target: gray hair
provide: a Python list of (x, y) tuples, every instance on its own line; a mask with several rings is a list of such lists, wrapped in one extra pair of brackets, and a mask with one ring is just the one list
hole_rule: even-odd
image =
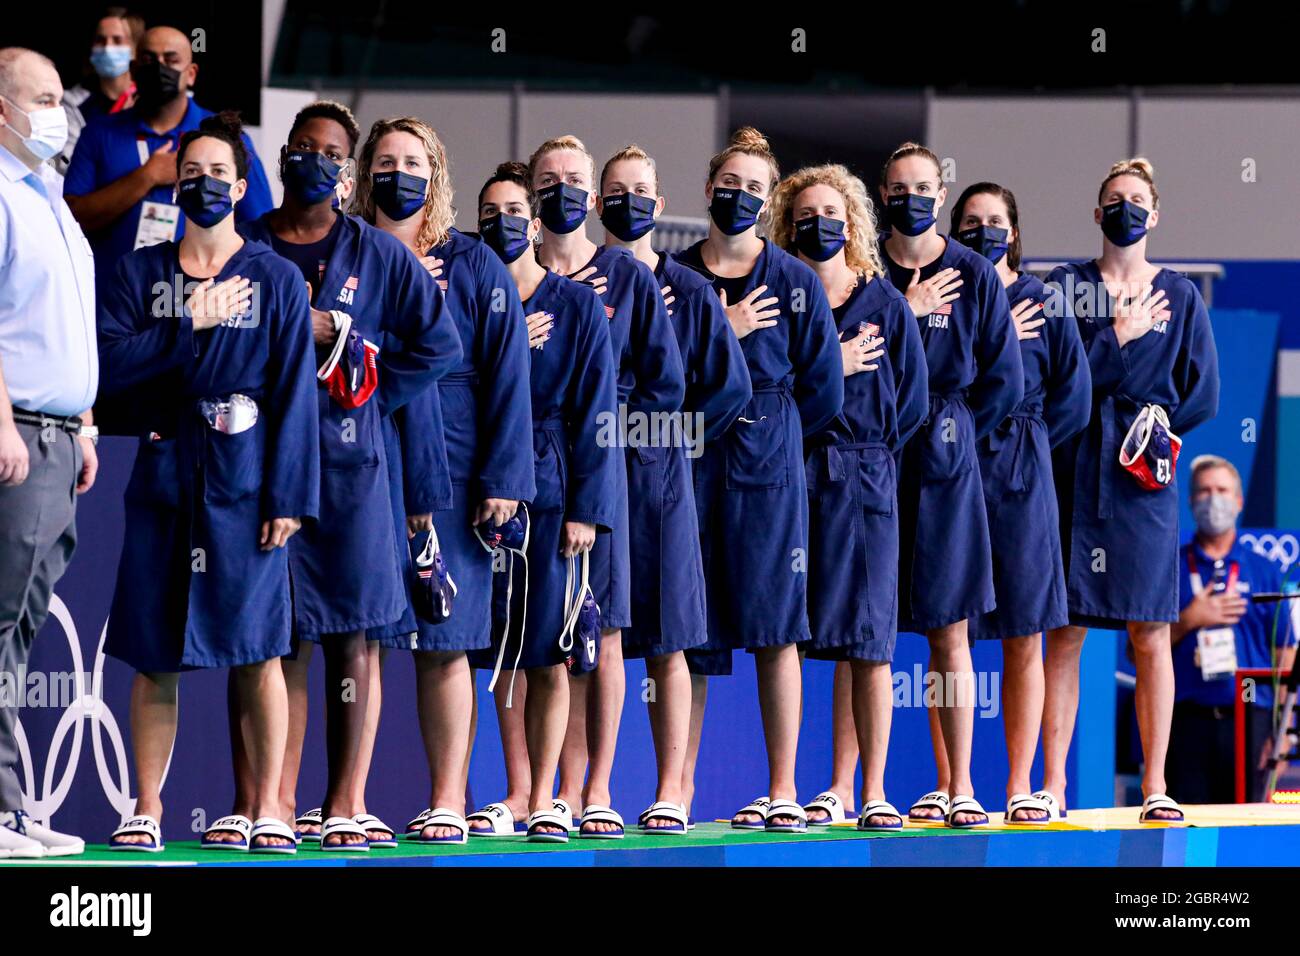
[(1235, 480), (1239, 494), (1244, 494), (1244, 491), (1240, 474), (1235, 465), (1225, 458), (1211, 454), (1203, 454), (1194, 458), (1191, 464), (1191, 484), (1194, 491), (1197, 476), (1203, 471), (1214, 468), (1221, 468), (1230, 472)]
[(52, 69), (56, 69), (55, 64), (47, 57), (36, 51), (21, 47), (5, 47), (0, 49), (0, 94), (8, 98), (16, 95), (18, 86), (18, 68), (23, 58), (28, 55), (36, 57)]

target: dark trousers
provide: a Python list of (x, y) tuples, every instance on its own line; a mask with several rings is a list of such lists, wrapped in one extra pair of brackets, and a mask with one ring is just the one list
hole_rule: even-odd
[(19, 424), (15, 426), (28, 445), (29, 473), (22, 485), (0, 485), (0, 676), (0, 766), (0, 812), (22, 809), (23, 803), (17, 772), (19, 761), (15, 732), (32, 643), (47, 616), (53, 587), (65, 570), (75, 548), (75, 488), (83, 457), (77, 439), (58, 429)]
[[(1181, 802), (1191, 804), (1227, 804), (1235, 802), (1235, 726), (1232, 706), (1209, 707), (1184, 701), (1175, 704), (1166, 770), (1169, 794)], [(1248, 803), (1263, 801), (1267, 772), (1256, 770), (1260, 748), (1271, 735), (1272, 708), (1248, 704), (1246, 708), (1246, 778)]]

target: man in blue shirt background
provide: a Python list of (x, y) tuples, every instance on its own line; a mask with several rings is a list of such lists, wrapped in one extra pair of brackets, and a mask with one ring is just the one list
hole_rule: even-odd
[[(185, 225), (173, 200), (177, 174), (175, 150), (181, 134), (194, 129), (212, 112), (196, 104), (189, 95), (198, 74), (189, 37), (173, 27), (159, 26), (145, 32), (131, 68), (137, 91), (135, 105), (90, 124), (78, 140), (64, 184), (65, 199), (92, 243), (95, 255), (97, 288), (102, 291), (114, 276), (118, 260), (133, 249), (165, 240), (180, 239)], [(238, 222), (255, 220), (273, 207), (265, 171), (245, 134), (244, 141), (250, 157), (247, 193), (234, 212)]]
[[(1193, 539), (1180, 550), (1180, 619), (1171, 627), (1176, 689), (1168, 767), (1169, 787), (1186, 801), (1196, 803), (1232, 803), (1235, 799), (1235, 670), (1243, 668), (1290, 668), (1294, 660), (1300, 600), (1258, 604), (1249, 600), (1250, 594), (1283, 591), (1283, 565), (1239, 542), (1235, 523), (1244, 505), (1240, 473), (1227, 459), (1205, 454), (1192, 462), (1191, 501), (1197, 528)], [(1247, 797), (1252, 803), (1263, 799), (1267, 775), (1260, 765), (1272, 745), (1274, 693), (1271, 678), (1264, 677), (1242, 687), (1246, 702)]]

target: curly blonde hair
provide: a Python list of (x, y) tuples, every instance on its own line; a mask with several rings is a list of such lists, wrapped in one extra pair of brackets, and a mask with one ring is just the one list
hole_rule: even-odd
[(370, 171), (379, 142), (390, 132), (404, 132), (416, 137), (424, 146), (431, 169), (430, 180), (423, 211), (424, 220), (417, 238), (417, 248), (425, 252), (447, 240), (456, 215), (447, 154), (443, 144), (431, 126), (413, 116), (377, 120), (372, 127), (361, 152), (360, 167), (363, 174), (357, 177), (356, 193), (348, 210), (371, 224), (375, 222), (375, 205)]
[(1099, 189), (1098, 203), (1101, 204), (1107, 185), (1115, 178), (1126, 175), (1132, 175), (1142, 180), (1149, 186), (1152, 196), (1152, 205), (1154, 209), (1159, 207), (1159, 195), (1154, 180), (1154, 168), (1150, 161), (1143, 157), (1134, 157), (1113, 164)]
[(842, 165), (830, 164), (800, 169), (786, 177), (776, 188), (771, 199), (772, 219), (770, 237), (775, 244), (788, 251), (794, 251), (795, 226), (793, 217), (797, 198), (805, 190), (815, 185), (826, 185), (844, 197), (846, 219), (849, 235), (845, 248), (846, 263), (854, 271), (869, 278), (883, 275), (885, 271), (878, 247), (875, 213), (864, 182)]

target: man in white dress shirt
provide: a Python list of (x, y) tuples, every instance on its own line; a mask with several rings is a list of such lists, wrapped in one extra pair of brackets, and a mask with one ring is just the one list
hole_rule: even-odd
[[(32, 642), (47, 617), (51, 593), (75, 550), (75, 497), (91, 488), (96, 474), (95, 429), (90, 423), (98, 376), (93, 259), (89, 244), (62, 197), (61, 179), (45, 161), (62, 150), (67, 133), (60, 78), (51, 61), (31, 50), (0, 48), (0, 318), (0, 675), (7, 675), (10, 690), (24, 686)], [(0, 693), (0, 857), (35, 857), (74, 854), (85, 849), (82, 839), (57, 833), (31, 819), (23, 810), (15, 732), (19, 702), (12, 693)]]

